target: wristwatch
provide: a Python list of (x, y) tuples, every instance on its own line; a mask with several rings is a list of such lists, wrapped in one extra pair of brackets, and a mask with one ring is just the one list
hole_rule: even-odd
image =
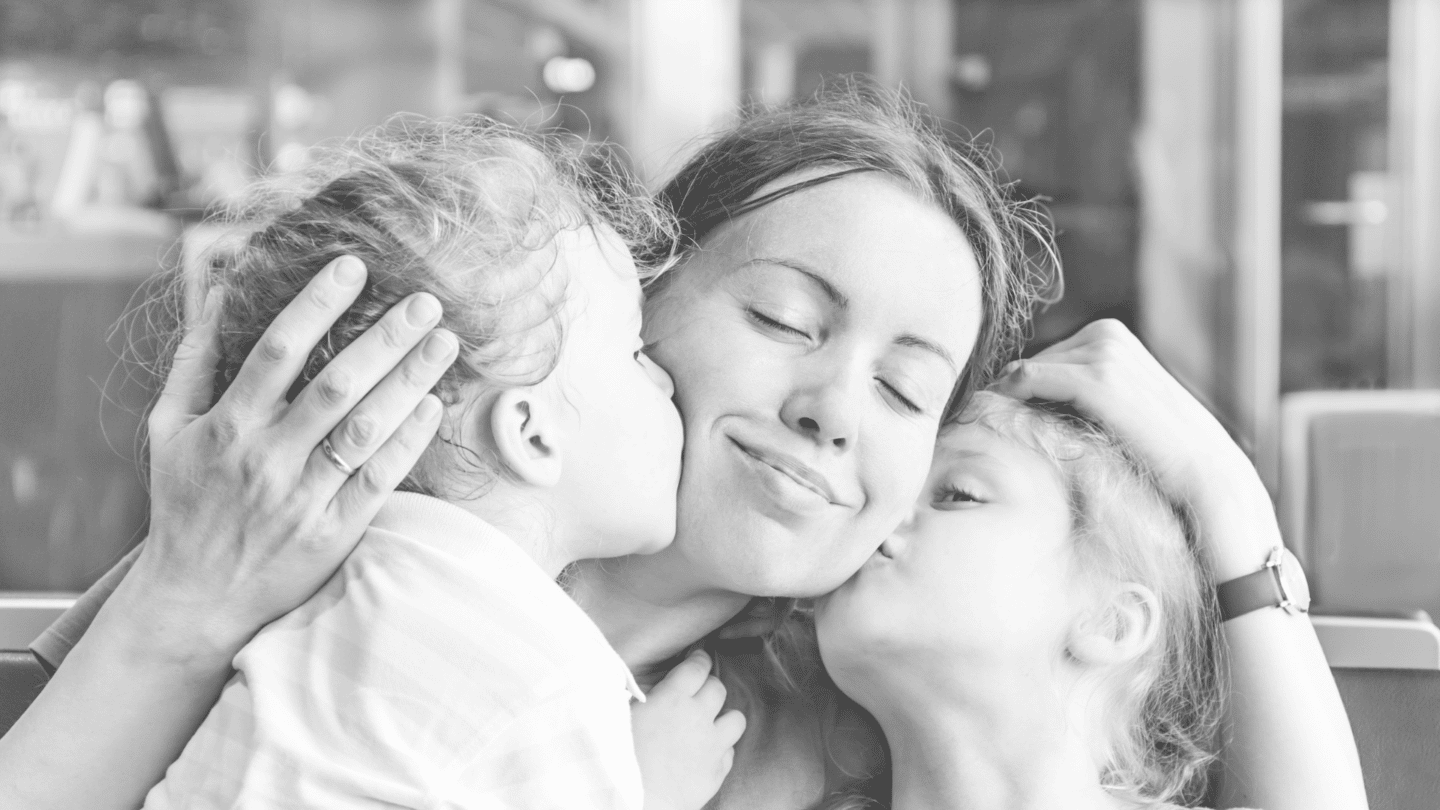
[(1216, 589), (1223, 621), (1227, 621), (1263, 608), (1278, 607), (1292, 614), (1308, 613), (1310, 605), (1310, 593), (1303, 569), (1295, 555), (1282, 546), (1276, 546), (1270, 553), (1263, 567), (1258, 571), (1222, 583)]

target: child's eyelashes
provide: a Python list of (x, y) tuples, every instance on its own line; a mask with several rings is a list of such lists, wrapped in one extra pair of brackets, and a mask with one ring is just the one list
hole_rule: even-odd
[(932, 500), (936, 506), (953, 508), (967, 505), (984, 503), (985, 501), (977, 491), (954, 484), (944, 484), (934, 494)]

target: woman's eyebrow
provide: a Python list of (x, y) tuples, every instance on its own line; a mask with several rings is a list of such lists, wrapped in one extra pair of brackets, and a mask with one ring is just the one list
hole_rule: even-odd
[(934, 342), (919, 336), (907, 333), (897, 337), (894, 342), (897, 345), (916, 348), (935, 354), (947, 364), (955, 375), (959, 376), (959, 368), (951, 354), (942, 346)]
[(768, 257), (756, 257), (745, 264), (766, 263), (788, 268), (802, 275), (815, 284), (837, 309), (844, 310), (849, 307), (849, 298), (820, 274), (797, 260)]

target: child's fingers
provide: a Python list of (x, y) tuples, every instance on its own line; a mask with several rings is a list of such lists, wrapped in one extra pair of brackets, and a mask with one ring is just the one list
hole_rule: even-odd
[(727, 692), (726, 688), (718, 678), (710, 675), (695, 694), (695, 698), (706, 712), (712, 716), (720, 711), (724, 704)]
[(696, 650), (677, 666), (673, 668), (655, 688), (656, 692), (672, 692), (684, 697), (692, 697), (705, 685), (711, 669), (711, 658), (702, 650)]
[(738, 710), (734, 709), (722, 713), (716, 720), (715, 728), (722, 744), (729, 746), (735, 745), (743, 734), (747, 724), (744, 714)]

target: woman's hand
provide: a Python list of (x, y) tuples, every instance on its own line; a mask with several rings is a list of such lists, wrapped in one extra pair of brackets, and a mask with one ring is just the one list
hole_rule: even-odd
[[(366, 272), (357, 259), (340, 259), (321, 272), (273, 322), (225, 394), (211, 407), (218, 300), (207, 300), (203, 316), (179, 350), (162, 396), (150, 417), (152, 502), (151, 531), (140, 556), (41, 694), (0, 742), (0, 807), (105, 809), (137, 808), (203, 720), (230, 674), (231, 657), (261, 626), (306, 600), (343, 562), (384, 500), (417, 460), (438, 427), (440, 405), (428, 392), (457, 354), (455, 336), (435, 328), (440, 308), (430, 296), (412, 296), (331, 361), (291, 404), (284, 397), (313, 346), (360, 292)], [(316, 449), (328, 434), (338, 454), (357, 470), (347, 476)]]
[[(1154, 471), (1168, 495), (1192, 507), (1201, 544), (1219, 583), (1260, 570), (1269, 550), (1281, 542), (1271, 501), (1252, 465), (1212, 415), (1160, 366), (1134, 335), (1116, 321), (1097, 321), (1032, 358), (1014, 364), (995, 389), (1013, 396), (1068, 402), (1120, 437)], [(1254, 611), (1223, 623), (1230, 654), (1230, 690), (1217, 807), (1263, 807), (1269, 810), (1357, 810), (1366, 806), (1363, 778), (1348, 720), (1323, 652), (1307, 617), (1272, 608)]]
[(1259, 569), (1268, 551), (1280, 542), (1270, 499), (1251, 462), (1212, 414), (1170, 375), (1127, 328), (1113, 319), (1094, 322), (1029, 359), (1013, 363), (994, 387), (997, 391), (1022, 399), (1035, 398), (1069, 403), (1113, 432), (1146, 464), (1170, 497), (1193, 508), (1204, 527), (1216, 528), (1243, 520), (1249, 531), (1201, 531), (1202, 539), (1216, 574), (1221, 581)]
[(722, 713), (727, 691), (718, 678), (710, 674), (711, 658), (702, 651), (696, 651), (678, 665), (648, 693), (646, 702), (632, 705), (632, 720), (637, 758), (641, 768), (645, 797), (645, 810), (700, 810), (717, 792), (733, 764), (734, 748), (746, 726), (744, 716), (736, 709)]
[[(420, 293), (401, 302), (336, 358), (289, 404), (284, 397), (312, 349), (360, 292), (366, 272), (360, 260), (348, 256), (332, 262), (275, 318), (220, 400), (211, 405), (219, 299), (211, 294), (201, 319), (179, 349), (163, 393), (150, 416), (151, 488), (150, 535), (125, 584), (145, 597), (144, 612), (160, 631), (155, 642), (173, 641), (176, 656), (232, 656), (260, 627), (302, 603), (339, 567), (387, 496), (412, 468), (438, 428), (441, 404), (428, 392), (456, 357), (457, 341), (448, 331), (434, 329), (442, 310), (434, 297)], [(348, 476), (318, 449), (328, 434), (337, 454), (356, 470)]]

